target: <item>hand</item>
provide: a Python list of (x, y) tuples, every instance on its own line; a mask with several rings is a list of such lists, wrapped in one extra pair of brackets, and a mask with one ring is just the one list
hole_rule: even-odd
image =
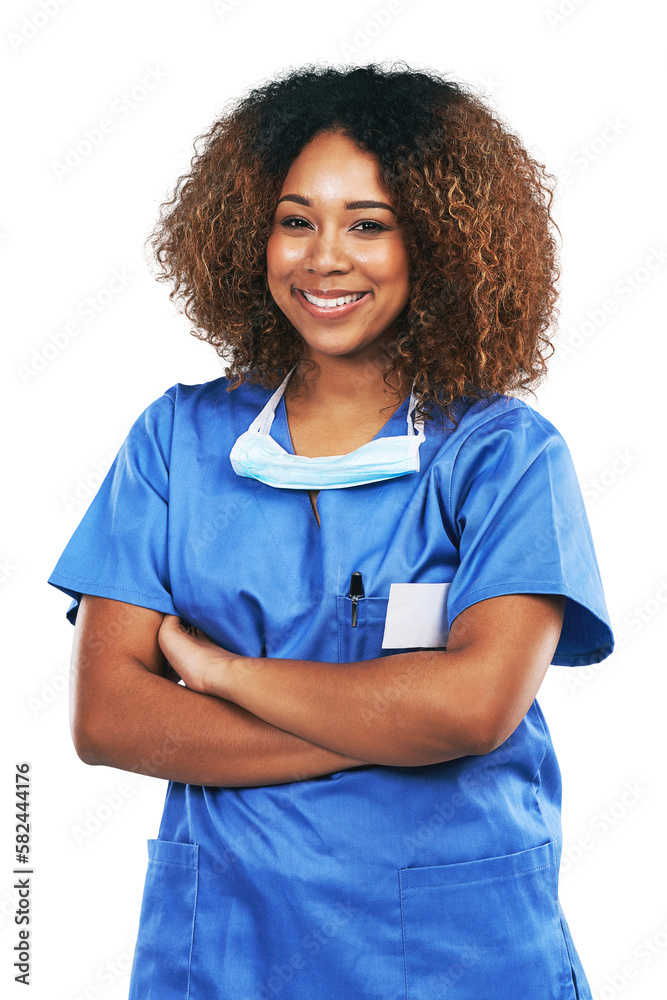
[(178, 616), (166, 614), (158, 632), (158, 643), (174, 674), (185, 682), (187, 687), (197, 692), (220, 696), (224, 686), (225, 668), (231, 667), (231, 662), (237, 655), (219, 646), (200, 630), (186, 622)]

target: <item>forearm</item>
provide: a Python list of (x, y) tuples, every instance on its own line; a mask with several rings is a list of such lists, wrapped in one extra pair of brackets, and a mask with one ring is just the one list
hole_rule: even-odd
[(215, 675), (211, 675), (212, 692), (236, 703), (271, 724), (338, 752), (380, 765), (415, 766), (454, 759), (476, 751), (474, 741), (476, 710), (475, 689), (459, 656), (438, 651), (420, 651), (353, 663), (332, 663), (298, 660), (240, 657), (221, 665), (216, 686)]
[(241, 707), (213, 696), (198, 693), (145, 669), (137, 663), (136, 668), (121, 671), (118, 685), (105, 692), (106, 710), (97, 720), (79, 755), (88, 763), (103, 765), (178, 782), (217, 786), (254, 786), (303, 780), (367, 763), (319, 746), (261, 720)]

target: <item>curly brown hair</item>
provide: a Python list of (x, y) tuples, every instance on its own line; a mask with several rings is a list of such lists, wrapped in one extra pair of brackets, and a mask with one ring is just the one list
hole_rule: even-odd
[(148, 239), (160, 268), (157, 281), (171, 281), (170, 299), (177, 297), (194, 328), (192, 335), (211, 344), (225, 362), (230, 391), (246, 381), (274, 389), (301, 358), (305, 341), (275, 304), (267, 285), (266, 248), (281, 187), (292, 162), (310, 139), (323, 132), (340, 132), (377, 157), (381, 182), (392, 192), (399, 225), (403, 227), (410, 266), (410, 297), (397, 321), (397, 339), (388, 347), (387, 385), (396, 370), (414, 383), (418, 414), (429, 420), (436, 409), (457, 423), (453, 404), (462, 397), (484, 398), (496, 393), (532, 391), (546, 373), (546, 360), (555, 351), (547, 333), (555, 313), (559, 268), (550, 212), (553, 194), (544, 165), (532, 158), (511, 130), (470, 88), (431, 72), (415, 71), (404, 65), (386, 69), (374, 63), (354, 68), (312, 66), (284, 72), (232, 104), (205, 134), (196, 137), (190, 172), (179, 177), (171, 198), (160, 205), (160, 219)]

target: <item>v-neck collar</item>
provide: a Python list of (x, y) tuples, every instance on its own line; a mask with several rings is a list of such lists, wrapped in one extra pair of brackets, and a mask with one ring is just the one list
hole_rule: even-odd
[[(269, 433), (289, 454), (295, 455), (287, 418), (284, 393), (279, 401)], [(394, 436), (407, 433), (407, 415), (410, 398), (408, 395), (395, 412), (385, 423), (371, 440), (375, 440), (387, 436)]]
[[(371, 483), (354, 487), (346, 487), (320, 490), (317, 500), (320, 521), (319, 525), (306, 490), (268, 487), (264, 490), (254, 490), (254, 496), (267, 522), (271, 523), (271, 504), (278, 495), (281, 503), (294, 511), (294, 515), (313, 543), (322, 547), (321, 551), (337, 550), (342, 541), (349, 538), (349, 530), (369, 513), (385, 494), (385, 490), (377, 488), (386, 484)], [(295, 454), (289, 430), (284, 395), (279, 401), (269, 433), (288, 454)], [(372, 440), (379, 438), (407, 433), (407, 416), (410, 399), (409, 395), (380, 429)], [(278, 533), (274, 540), (288, 566), (292, 557), (288, 537)], [(390, 490), (405, 488), (398, 480), (391, 480), (387, 485)]]

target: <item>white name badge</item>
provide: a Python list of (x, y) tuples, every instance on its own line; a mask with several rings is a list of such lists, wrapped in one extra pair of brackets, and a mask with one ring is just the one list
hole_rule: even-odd
[(395, 649), (421, 647), (428, 648), (445, 647), (449, 631), (447, 616), (447, 595), (451, 583), (393, 583), (390, 588), (382, 647)]

